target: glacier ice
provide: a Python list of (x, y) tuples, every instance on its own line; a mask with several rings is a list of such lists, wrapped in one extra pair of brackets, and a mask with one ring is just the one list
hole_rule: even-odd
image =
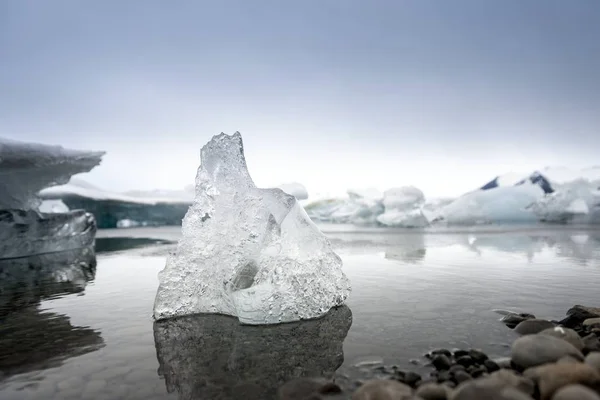
[(321, 317), (333, 307), (343, 304), (350, 291), (349, 281), (343, 272), (341, 259), (332, 249), (331, 244), (311, 220), (295, 198), (279, 189), (258, 189), (249, 174), (244, 156), (242, 136), (237, 132), (232, 135), (221, 134), (212, 138), (201, 150), (201, 162), (196, 179), (196, 196), (183, 221), (181, 238), (175, 252), (168, 257), (165, 268), (159, 273), (159, 284), (154, 307), (154, 318), (158, 320), (177, 316), (200, 313), (215, 313), (236, 316), (244, 324), (272, 324)]
[(537, 185), (529, 183), (516, 186), (500, 186), (486, 190), (477, 190), (466, 194), (437, 210), (432, 222), (442, 221), (449, 225), (472, 225), (489, 224), (502, 222), (513, 223), (527, 223), (536, 222), (537, 218), (528, 208), (531, 204), (536, 202), (544, 196), (544, 191)]
[(96, 225), (94, 216), (83, 210), (77, 210), (61, 213), (41, 213), (34, 210), (0, 210), (0, 258), (14, 258), (84, 248), (93, 246), (96, 232)]
[(582, 181), (577, 181), (567, 185), (563, 184), (561, 188), (555, 192), (542, 198), (531, 204), (528, 208), (537, 216), (540, 221), (545, 222), (563, 223), (572, 222), (579, 222), (583, 223), (588, 222), (594, 217), (594, 212), (598, 213), (598, 207), (596, 206), (600, 201), (600, 194), (592, 187)]
[(383, 201), (384, 211), (381, 215), (377, 216), (377, 221), (385, 226), (398, 227), (426, 227), (429, 223), (421, 208), (425, 202), (425, 196), (421, 190), (413, 186), (405, 186), (407, 187), (393, 188), (385, 191)]
[(69, 211), (65, 204), (59, 202), (43, 203), (37, 193), (45, 187), (66, 183), (73, 174), (89, 171), (100, 163), (104, 152), (81, 151), (66, 149), (62, 147), (0, 139), (0, 259), (14, 258), (87, 248), (93, 249), (96, 227), (93, 215), (81, 210)]
[(99, 164), (105, 152), (82, 151), (66, 149), (60, 146), (55, 146), (22, 142), (0, 138), (0, 209), (37, 209), (41, 202), (37, 195), (40, 190), (48, 187), (67, 183), (71, 176), (78, 173), (88, 172)]
[(194, 187), (192, 186), (180, 191), (157, 190), (149, 191), (132, 191), (125, 193), (114, 192), (98, 188), (80, 179), (71, 179), (68, 183), (43, 189), (38, 195), (45, 201), (56, 200), (62, 201), (69, 209), (85, 209), (95, 215), (99, 229), (122, 227), (121, 220), (132, 220), (143, 224), (156, 226), (169, 225), (179, 225), (194, 197)]

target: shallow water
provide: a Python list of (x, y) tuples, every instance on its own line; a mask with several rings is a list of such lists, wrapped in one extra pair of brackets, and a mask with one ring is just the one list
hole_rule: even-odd
[(232, 318), (221, 316), (198, 316), (155, 324), (151, 317), (158, 272), (164, 265), (165, 257), (179, 235), (179, 228), (163, 228), (99, 231), (96, 270), (60, 271), (67, 279), (35, 277), (16, 289), (0, 291), (0, 399), (202, 399), (269, 398), (280, 383), (295, 376), (334, 373), (352, 378), (362, 375), (365, 362), (381, 362), (409, 367), (409, 359), (421, 359), (424, 352), (435, 347), (478, 347), (492, 355), (505, 356), (515, 334), (498, 321), (497, 308), (531, 312), (540, 317), (559, 319), (574, 304), (599, 305), (598, 286), (600, 279), (600, 231), (576, 227), (554, 229), (531, 227), (515, 229), (491, 228), (427, 232), (323, 226), (344, 261), (344, 269), (352, 281), (353, 291), (346, 305), (319, 320), (272, 327), (242, 327)]

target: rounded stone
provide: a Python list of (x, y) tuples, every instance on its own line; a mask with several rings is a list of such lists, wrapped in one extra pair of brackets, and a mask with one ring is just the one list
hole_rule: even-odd
[(540, 400), (550, 400), (554, 394), (560, 389), (568, 385), (575, 384), (582, 384), (586, 386), (600, 387), (600, 374), (590, 366), (584, 363), (572, 364), (549, 364), (529, 369), (524, 372), (524, 376), (528, 377), (536, 381), (539, 389)]
[(581, 351), (584, 347), (584, 343), (582, 339), (577, 332), (569, 328), (559, 327), (548, 328), (539, 333), (541, 334), (548, 335), (556, 337), (566, 341), (571, 344), (576, 348)]
[(416, 390), (415, 395), (425, 400), (446, 400), (450, 392), (449, 387), (445, 385), (433, 383), (429, 383), (422, 385)]
[(553, 328), (555, 325), (551, 322), (547, 320), (541, 319), (528, 319), (519, 323), (514, 329), (518, 334), (523, 335), (527, 335), (536, 334), (541, 332), (546, 329)]
[(337, 393), (341, 392), (341, 388), (334, 383), (321, 378), (297, 378), (287, 382), (278, 389), (278, 399), (283, 400), (301, 400), (310, 397), (311, 395), (315, 395), (327, 393)]
[(451, 367), (452, 364), (450, 358), (443, 354), (440, 354), (433, 357), (431, 362), (432, 364), (438, 371), (447, 370)]
[(585, 361), (585, 363), (589, 365), (593, 368), (600, 373), (600, 352), (591, 352), (586, 356)]
[(366, 382), (353, 393), (352, 400), (395, 400), (407, 398), (412, 395), (412, 390), (408, 385), (392, 380), (387, 380), (375, 379)]
[(489, 373), (491, 373), (499, 370), (500, 368), (500, 366), (495, 361), (491, 360), (487, 359), (489, 360), (485, 360), (483, 364)]
[(454, 375), (454, 378), (457, 383), (459, 384), (466, 381), (471, 380), (472, 380), (472, 376), (467, 372), (458, 370)]
[(573, 385), (568, 385), (560, 389), (556, 392), (552, 398), (552, 400), (600, 400), (600, 396), (595, 392), (589, 388), (579, 384), (575, 384)]
[(514, 388), (503, 386), (496, 381), (486, 378), (468, 381), (463, 383), (456, 388), (449, 397), (449, 400), (477, 400), (481, 399), (492, 400), (532, 400), (532, 397)]
[(596, 325), (600, 326), (600, 317), (595, 317), (597, 318), (589, 318), (583, 321), (582, 325), (585, 326), (596, 326)]
[(555, 362), (565, 356), (571, 356), (580, 360), (584, 359), (583, 355), (579, 350), (569, 343), (561, 339), (548, 335), (525, 335), (514, 341), (511, 350), (511, 358), (513, 363), (518, 367), (524, 369), (548, 363)]

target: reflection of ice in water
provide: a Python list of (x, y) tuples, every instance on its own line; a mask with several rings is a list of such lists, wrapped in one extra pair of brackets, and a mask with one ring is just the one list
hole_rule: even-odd
[(169, 393), (177, 391), (181, 400), (202, 399), (234, 399), (243, 398), (247, 400), (274, 398), (275, 390), (288, 380), (302, 376), (331, 376), (343, 363), (343, 342), (352, 323), (352, 314), (347, 305), (333, 309), (323, 317), (318, 319), (270, 326), (254, 326), (240, 325), (237, 319), (221, 315), (196, 315), (155, 322), (154, 333), (160, 375), (165, 378), (165, 384)]

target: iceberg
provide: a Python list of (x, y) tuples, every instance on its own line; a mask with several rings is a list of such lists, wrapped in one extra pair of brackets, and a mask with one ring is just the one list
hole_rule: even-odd
[(534, 202), (528, 207), (538, 218), (541, 222), (560, 223), (588, 223), (593, 222), (595, 218), (600, 210), (598, 206), (600, 202), (600, 193), (586, 183), (581, 181), (574, 182), (570, 185), (565, 185), (559, 190)]
[(293, 196), (298, 200), (305, 200), (309, 198), (308, 192), (305, 186), (301, 184), (296, 182), (291, 182), (293, 183), (288, 183), (277, 186), (284, 191), (284, 192)]
[(66, 149), (60, 146), (55, 146), (22, 142), (0, 138), (0, 209), (37, 209), (41, 202), (37, 195), (40, 190), (48, 187), (67, 183), (71, 176), (78, 173), (88, 172), (101, 163), (104, 152), (81, 151)]
[(39, 196), (46, 201), (60, 201), (70, 209), (85, 209), (95, 215), (98, 227), (102, 229), (123, 227), (122, 221), (133, 221), (134, 224), (141, 225), (161, 226), (168, 225), (180, 225), (183, 218), (193, 200), (195, 187), (191, 186), (179, 191), (156, 190), (150, 191), (132, 191), (125, 193), (112, 192), (98, 188), (81, 179), (71, 179), (68, 183), (58, 186), (50, 187), (40, 191)]
[(407, 187), (393, 188), (384, 192), (383, 204), (385, 211), (381, 215), (377, 216), (377, 221), (385, 226), (414, 228), (427, 226), (429, 223), (421, 208), (425, 202), (425, 196), (421, 190), (413, 186), (405, 186)]
[(274, 324), (321, 317), (334, 307), (342, 305), (350, 292), (349, 280), (343, 272), (341, 259), (332, 249), (330, 242), (310, 219), (295, 197), (285, 193), (280, 189), (260, 189), (255, 186), (247, 169), (241, 134), (237, 132), (231, 136), (223, 133), (212, 138), (201, 150), (201, 162), (196, 179), (196, 196), (183, 221), (181, 238), (174, 253), (168, 256), (165, 268), (159, 273), (159, 283), (153, 313), (156, 320), (191, 314), (212, 313), (235, 316), (244, 324)]
[(500, 186), (485, 190), (477, 190), (466, 194), (458, 198), (449, 204), (445, 205), (435, 212), (432, 222), (442, 222), (448, 225), (477, 225), (499, 223), (530, 223), (538, 221), (535, 215), (528, 207), (545, 196), (543, 189), (536, 184), (528, 183), (515, 186)]
[(65, 204), (56, 202), (44, 204), (37, 195), (40, 190), (47, 187), (66, 183), (73, 174), (88, 172), (100, 163), (104, 152), (97, 152), (70, 150), (62, 147), (0, 139), (0, 259), (16, 258), (93, 247), (96, 230), (94, 216), (82, 210), (69, 211)]

